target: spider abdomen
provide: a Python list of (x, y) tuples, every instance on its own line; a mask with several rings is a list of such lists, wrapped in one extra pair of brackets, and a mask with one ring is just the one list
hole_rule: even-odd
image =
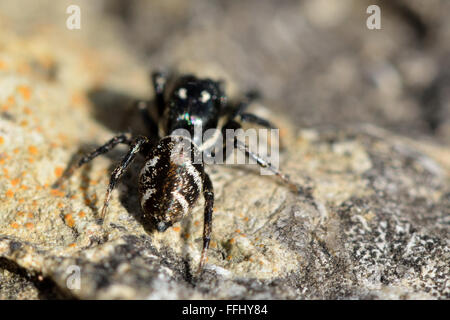
[(204, 172), (203, 163), (195, 163), (195, 156), (198, 152), (194, 144), (188, 139), (181, 136), (169, 136), (161, 140), (156, 147), (152, 149), (142, 170), (139, 177), (139, 191), (141, 199), (141, 204), (145, 217), (153, 220), (156, 224), (158, 231), (164, 231), (175, 222), (179, 221), (188, 214), (197, 201), (202, 191), (202, 183)]

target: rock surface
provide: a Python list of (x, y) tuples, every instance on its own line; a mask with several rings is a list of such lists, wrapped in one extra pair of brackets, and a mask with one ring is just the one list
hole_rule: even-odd
[[(108, 215), (102, 226), (98, 219), (110, 173), (126, 149), (121, 147), (78, 171), (59, 190), (50, 187), (80, 154), (100, 145), (119, 131), (131, 127), (135, 133), (145, 132), (141, 121), (129, 104), (134, 98), (150, 98), (152, 94), (148, 81), (148, 70), (157, 66), (161, 55), (176, 62), (180, 69), (226, 78), (232, 96), (238, 98), (242, 92), (232, 70), (208, 57), (188, 55), (201, 38), (213, 39), (215, 29), (174, 36), (149, 59), (150, 67), (116, 35), (122, 29), (114, 18), (84, 19), (82, 29), (77, 33), (64, 28), (65, 2), (46, 4), (48, 16), (57, 18), (49, 24), (27, 20), (27, 12), (16, 13), (5, 3), (0, 14), (0, 193), (0, 299), (76, 298), (87, 299), (403, 299), (450, 299), (450, 255), (449, 238), (450, 206), (450, 147), (434, 136), (402, 133), (359, 121), (348, 123), (346, 116), (334, 124), (307, 127), (295, 120), (303, 113), (294, 111), (291, 119), (273, 111), (286, 105), (295, 105), (293, 95), (269, 104), (264, 100), (253, 107), (255, 112), (270, 118), (281, 128), (282, 149), (280, 166), (296, 183), (308, 187), (312, 194), (293, 194), (272, 176), (261, 176), (254, 166), (208, 166), (216, 196), (212, 241), (205, 273), (199, 279), (195, 274), (201, 250), (203, 200), (193, 211), (192, 215), (163, 233), (157, 233), (143, 221), (138, 202), (136, 176), (144, 159), (138, 159), (113, 195)], [(392, 93), (395, 87), (385, 85), (385, 81), (398, 79), (383, 67), (387, 74), (380, 74), (381, 96), (386, 108), (401, 106), (397, 116), (410, 112), (402, 90)], [(273, 99), (283, 91), (269, 91), (270, 83), (290, 72), (281, 63), (261, 85)], [(354, 77), (352, 81), (330, 85), (343, 95), (351, 90)], [(82, 1), (90, 17), (100, 17), (101, 9)], [(351, 63), (348, 56), (334, 65), (337, 70), (346, 70)], [(317, 28), (331, 18), (311, 16)], [(73, 277), (79, 269), (80, 287), (74, 289)], [(376, 97), (368, 103), (362, 102), (361, 107), (379, 105)], [(159, 10), (176, 10), (178, 1)], [(243, 76), (242, 80), (249, 88), (253, 81)], [(170, 26), (155, 22), (156, 26), (170, 30)], [(394, 123), (373, 120), (388, 127)], [(153, 43), (162, 40), (152, 33)], [(29, 17), (33, 16), (33, 6), (30, 2)], [(237, 59), (248, 70), (249, 64)], [(205, 54), (216, 52), (206, 47)], [(201, 27), (188, 25), (191, 31)]]

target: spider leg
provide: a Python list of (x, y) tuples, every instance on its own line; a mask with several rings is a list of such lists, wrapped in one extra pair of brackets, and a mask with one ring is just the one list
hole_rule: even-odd
[(152, 82), (154, 88), (155, 94), (155, 99), (158, 111), (158, 116), (161, 117), (164, 111), (165, 103), (164, 94), (166, 86), (167, 80), (167, 78), (165, 74), (161, 72), (156, 71), (151, 74)]
[(127, 154), (123, 158), (118, 166), (116, 167), (111, 176), (108, 188), (106, 194), (103, 207), (101, 213), (102, 220), (105, 217), (109, 203), (111, 194), (117, 183), (123, 175), (138, 153), (150, 145), (149, 139), (143, 136), (138, 136), (131, 145), (129, 150)]
[(73, 174), (75, 170), (79, 168), (83, 165), (91, 161), (98, 156), (107, 153), (119, 144), (126, 144), (131, 145), (131, 139), (125, 134), (121, 134), (114, 137), (108, 141), (103, 145), (99, 147), (79, 160), (77, 164), (69, 167), (69, 169), (65, 171), (63, 175), (54, 183), (52, 187), (55, 188), (59, 187), (63, 181), (67, 180)]
[[(252, 152), (246, 144), (238, 140), (237, 136), (234, 136), (234, 141), (233, 143), (234, 147), (243, 152), (244, 152), (247, 157), (250, 157), (256, 161), (259, 166), (265, 168), (269, 170), (279, 177), (290, 189), (296, 193), (298, 193), (301, 191), (301, 187), (300, 187), (291, 181), (288, 176), (275, 167), (268, 161), (259, 155)], [(235, 129), (242, 128), (240, 124), (233, 120), (231, 120), (225, 125), (223, 130), (230, 129)], [(225, 152), (229, 152), (228, 150)]]
[(203, 182), (203, 192), (205, 200), (204, 220), (203, 241), (203, 247), (201, 255), (199, 267), (197, 273), (200, 273), (203, 269), (207, 256), (207, 251), (209, 247), (210, 240), (212, 228), (212, 217), (214, 202), (214, 197), (213, 186), (209, 176), (205, 171)]
[(274, 129), (276, 128), (272, 123), (267, 120), (256, 115), (251, 113), (242, 113), (238, 116), (240, 116), (240, 122), (244, 122), (256, 124), (267, 128), (270, 129)]
[(135, 105), (139, 111), (145, 124), (147, 127), (150, 133), (153, 137), (158, 138), (158, 126), (154, 119), (150, 116), (149, 109), (149, 102), (140, 100), (135, 102)]

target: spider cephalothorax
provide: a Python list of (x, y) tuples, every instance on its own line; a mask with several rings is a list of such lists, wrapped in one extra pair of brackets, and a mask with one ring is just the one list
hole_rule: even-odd
[[(138, 153), (142, 153), (146, 159), (139, 176), (139, 186), (140, 200), (145, 219), (153, 221), (158, 231), (162, 232), (188, 214), (196, 203), (201, 193), (205, 199), (203, 242), (203, 248), (199, 266), (199, 272), (205, 263), (211, 235), (214, 199), (213, 186), (208, 174), (204, 171), (204, 164), (201, 160), (203, 153), (217, 137), (213, 134), (208, 141), (202, 141), (203, 133), (211, 128), (223, 132), (227, 129), (237, 129), (241, 127), (239, 122), (249, 122), (258, 124), (268, 128), (273, 128), (270, 122), (245, 111), (255, 95), (248, 94), (245, 100), (236, 105), (228, 103), (220, 82), (209, 79), (199, 79), (192, 75), (184, 75), (170, 80), (160, 72), (156, 72), (151, 75), (155, 93), (155, 105), (141, 100), (137, 105), (150, 132), (149, 137), (139, 136), (132, 138), (125, 134), (120, 134), (81, 159), (75, 167), (79, 167), (98, 156), (107, 152), (120, 143), (128, 144), (130, 148), (112, 174), (101, 213), (103, 219), (106, 214), (111, 194), (117, 183)], [(255, 160), (261, 166), (270, 170), (277, 175), (294, 190), (298, 190), (296, 185), (264, 159), (250, 151), (246, 145), (234, 136), (233, 146)], [(151, 107), (156, 106), (157, 120), (149, 113)], [(195, 134), (195, 128), (201, 128), (200, 134)], [(184, 130), (185, 134), (179, 134), (180, 130)]]

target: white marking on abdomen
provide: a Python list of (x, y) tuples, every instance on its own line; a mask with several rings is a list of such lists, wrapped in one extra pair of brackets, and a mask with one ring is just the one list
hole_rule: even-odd
[(189, 210), (189, 205), (187, 201), (184, 197), (185, 196), (181, 195), (178, 191), (173, 191), (172, 194), (174, 197), (179, 203), (182, 206), (184, 214), (187, 214)]
[(152, 188), (148, 189), (147, 189), (142, 197), (141, 202), (141, 207), (144, 207), (144, 205), (147, 201), (152, 195), (153, 194), (156, 192), (156, 189)]

